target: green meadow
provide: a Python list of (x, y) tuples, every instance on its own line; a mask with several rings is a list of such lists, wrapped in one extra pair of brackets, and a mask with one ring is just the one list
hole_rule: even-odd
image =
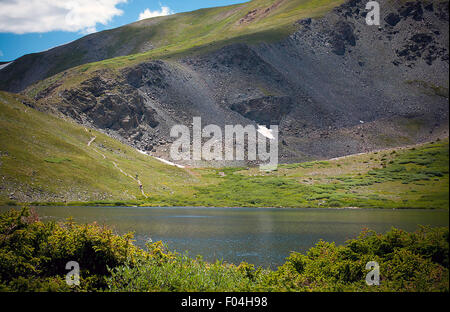
[[(447, 209), (449, 200), (448, 167), (449, 158), (448, 139), (442, 141), (430, 143), (414, 147), (389, 150), (348, 157), (336, 160), (311, 162), (298, 164), (281, 165), (277, 171), (269, 173), (262, 172), (257, 168), (209, 170), (202, 176), (211, 180), (216, 180), (220, 182), (205, 186), (193, 187), (196, 191), (192, 199), (181, 195), (167, 198), (156, 196), (145, 201), (143, 205), (199, 206), (240, 207), (262, 207), (335, 208), (339, 207), (374, 208), (402, 208)], [(220, 171), (226, 174), (223, 177), (219, 175)]]

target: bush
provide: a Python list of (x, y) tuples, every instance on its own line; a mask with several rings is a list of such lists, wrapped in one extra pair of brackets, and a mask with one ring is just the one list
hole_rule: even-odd
[(76, 225), (71, 219), (64, 223), (42, 223), (33, 211), (26, 208), (20, 210), (12, 210), (0, 216), (0, 288), (7, 290), (27, 290), (38, 291), (42, 288), (52, 290), (67, 290), (65, 275), (69, 272), (64, 268), (69, 261), (77, 261), (80, 265), (83, 290), (92, 290), (106, 287), (105, 278), (108, 274), (108, 267), (115, 267), (129, 262), (133, 263), (138, 255), (144, 253), (132, 244), (132, 235), (116, 236), (110, 229), (96, 224), (86, 225)]
[[(444, 291), (449, 292), (448, 250), (449, 246), (448, 228), (423, 228), (412, 234), (394, 228), (384, 235), (369, 231), (365, 231), (356, 239), (348, 241), (346, 246), (335, 246), (335, 244), (321, 241), (306, 254), (292, 253), (285, 263), (266, 281), (271, 290), (304, 291)], [(365, 285), (365, 277), (367, 273), (365, 266), (369, 261), (376, 261), (380, 264), (381, 282), (380, 287), (373, 287)]]
[(157, 291), (170, 292), (190, 292), (194, 291), (198, 292), (213, 291), (221, 292), (228, 291), (239, 291), (250, 290), (253, 281), (252, 272), (248, 271), (249, 267), (236, 266), (218, 261), (212, 264), (204, 262), (201, 258), (191, 259), (186, 255), (172, 254), (171, 257), (163, 259), (159, 257), (151, 258), (140, 261), (134, 266), (125, 265), (116, 268), (111, 271), (111, 275), (108, 279), (109, 290), (116, 292), (153, 292)]

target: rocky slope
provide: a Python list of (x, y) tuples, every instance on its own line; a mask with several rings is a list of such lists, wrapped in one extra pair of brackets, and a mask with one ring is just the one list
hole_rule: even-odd
[[(25, 93), (35, 98), (40, 108), (71, 117), (81, 124), (92, 126), (128, 144), (166, 158), (170, 143), (169, 130), (175, 124), (191, 125), (193, 116), (201, 116), (204, 125), (212, 123), (221, 126), (228, 124), (277, 124), (280, 128), (280, 155), (283, 162), (290, 162), (335, 157), (389, 147), (422, 142), (448, 135), (448, 1), (410, 2), (398, 5), (390, 1), (381, 1), (382, 19), (380, 27), (365, 24), (365, 0), (352, 0), (332, 10), (324, 18), (299, 20), (295, 24), (296, 31), (287, 38), (274, 43), (233, 43), (202, 53), (142, 62), (117, 69), (111, 69), (105, 66), (86, 76), (80, 75), (73, 79), (74, 73), (69, 70), (58, 77), (28, 88)], [(251, 24), (256, 12), (249, 11), (242, 23)]]

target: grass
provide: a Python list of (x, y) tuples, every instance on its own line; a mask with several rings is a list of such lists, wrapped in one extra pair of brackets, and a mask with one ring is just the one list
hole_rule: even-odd
[(449, 97), (449, 93), (448, 84), (447, 82), (447, 87), (437, 85), (420, 80), (409, 80), (405, 83), (413, 87), (418, 89), (421, 93), (423, 93), (427, 95), (438, 96), (442, 97), (447, 98)]
[(67, 158), (48, 158), (43, 160), (45, 161), (45, 162), (57, 164), (63, 163), (65, 161), (69, 161), (70, 163), (71, 159)]
[[(289, 32), (293, 23), (301, 18), (322, 16), (332, 8), (343, 2), (339, 0), (297, 0), (289, 1), (256, 0), (245, 3), (228, 6), (204, 9), (140, 22), (126, 26), (121, 30), (125, 39), (138, 32), (138, 36), (142, 37), (142, 42), (149, 41), (157, 48), (145, 53), (106, 60), (107, 64), (121, 66), (120, 62), (126, 64), (130, 57), (134, 63), (150, 58), (158, 58), (171, 56), (190, 51), (194, 48), (223, 45), (236, 41), (245, 40), (250, 43), (274, 40), (279, 40)], [(247, 23), (238, 22), (251, 11), (256, 9), (263, 11), (277, 3), (281, 4), (269, 12)], [(94, 67), (103, 63), (99, 62)], [(150, 22), (151, 26), (145, 26)]]

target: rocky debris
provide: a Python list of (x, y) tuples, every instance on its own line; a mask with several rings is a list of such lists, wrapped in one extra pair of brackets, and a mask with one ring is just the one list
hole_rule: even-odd
[(365, 7), (366, 3), (361, 0), (350, 0), (333, 9), (333, 12), (341, 16), (345, 19), (360, 15), (365, 18), (367, 12), (365, 11)]
[[(212, 66), (216, 68), (222, 67), (229, 68), (237, 67), (241, 70), (250, 72), (254, 73), (255, 71), (264, 76), (270, 75), (279, 76), (275, 68), (263, 60), (250, 46), (243, 44), (234, 44), (224, 48), (213, 54)], [(282, 77), (275, 77), (278, 78)]]
[[(417, 0), (417, 2), (407, 2), (398, 8), (396, 12), (391, 13), (386, 17), (386, 21), (391, 27), (395, 26), (402, 20), (406, 23), (417, 23), (415, 27), (417, 32), (406, 39), (403, 45), (395, 50), (399, 59), (394, 61), (394, 65), (404, 64), (410, 67), (414, 67), (421, 58), (426, 64), (431, 65), (438, 59), (448, 63), (448, 48), (446, 44), (442, 42), (442, 34), (440, 29), (438, 29), (439, 21), (445, 21), (448, 26), (448, 1), (435, 4), (431, 3), (427, 4)], [(447, 41), (448, 39), (448, 30), (447, 33)]]
[(259, 10), (258, 9), (254, 9), (254, 10), (249, 11), (245, 16), (238, 21), (239, 26), (240, 24), (249, 23), (253, 21), (258, 15)]
[(449, 18), (449, 1), (442, 1), (437, 4), (437, 8), (434, 10), (435, 14), (435, 16), (439, 18), (442, 21), (444, 21), (448, 22)]
[(448, 60), (448, 51), (444, 48), (439, 46), (432, 34), (422, 33), (413, 35), (410, 39), (410, 42), (404, 46), (402, 50), (398, 51), (397, 49), (397, 55), (407, 61), (415, 61), (418, 59), (423, 58), (428, 65), (432, 65), (435, 60), (439, 58), (443, 60)]
[[(334, 14), (339, 16), (337, 24), (325, 23), (317, 23), (315, 27), (324, 28), (321, 33), (328, 39), (332, 52), (342, 56), (353, 47), (354, 40), (368, 35), (370, 27), (377, 30), (375, 41), (389, 41), (396, 52), (396, 59), (392, 60), (394, 66), (404, 65), (410, 68), (415, 67), (420, 60), (429, 65), (439, 59), (448, 63), (448, 16), (448, 0), (435, 3), (425, 3), (421, 1), (411, 1), (398, 5), (390, 3), (384, 7), (389, 9), (384, 19), (385, 24), (379, 27), (367, 26), (364, 20), (366, 16), (365, 3), (360, 0), (352, 0), (334, 9)], [(431, 39), (417, 37), (422, 34), (427, 34)], [(312, 29), (308, 25), (307, 29)], [(335, 20), (334, 16), (331, 20)]]

